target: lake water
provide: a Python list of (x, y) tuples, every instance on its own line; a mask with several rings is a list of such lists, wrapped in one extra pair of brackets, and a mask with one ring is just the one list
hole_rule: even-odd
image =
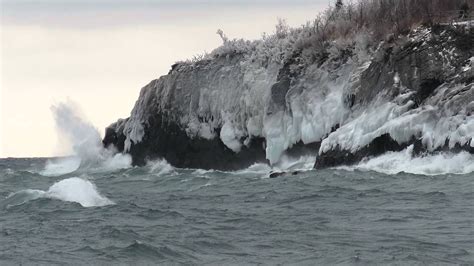
[(352, 264), (356, 265), (379, 264), (474, 264), (474, 173), (429, 175), (402, 173), (382, 173), (360, 168), (312, 170), (269, 178), (272, 169), (265, 165), (256, 165), (241, 171), (225, 172), (190, 169), (175, 169), (163, 161), (153, 162), (146, 166), (121, 169), (79, 169), (68, 174), (56, 175), (45, 172), (46, 159), (0, 159), (0, 264), (42, 264), (46, 265), (61, 264), (183, 264), (299, 264), (303, 265)]

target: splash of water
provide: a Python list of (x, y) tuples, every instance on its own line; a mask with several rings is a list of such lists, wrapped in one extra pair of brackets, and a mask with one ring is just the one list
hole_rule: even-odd
[[(281, 156), (280, 161), (272, 166), (268, 164), (264, 163), (256, 163), (244, 169), (232, 172), (232, 174), (241, 175), (252, 174), (262, 175), (262, 178), (268, 178), (271, 173), (275, 172), (279, 173), (288, 172), (296, 172), (313, 170), (316, 158), (315, 156), (307, 155), (296, 157), (287, 156), (285, 154)], [(202, 171), (201, 169), (196, 171)], [(205, 171), (200, 174), (207, 172)]]
[(97, 129), (82, 116), (80, 110), (76, 104), (69, 101), (66, 103), (60, 103), (52, 106), (51, 109), (60, 138), (71, 146), (74, 155), (71, 157), (48, 161), (45, 168), (40, 174), (50, 176), (57, 176), (73, 172), (81, 169), (85, 169), (99, 172), (106, 171), (111, 171), (130, 167), (131, 163), (131, 158), (129, 155), (117, 153), (113, 148), (109, 149), (105, 149), (101, 142), (101, 137)]
[(152, 174), (159, 176), (176, 173), (175, 168), (168, 163), (165, 159), (161, 159), (154, 161), (149, 161), (147, 164), (148, 169), (149, 167), (149, 173)]
[(354, 166), (347, 166), (339, 167), (337, 168), (351, 171), (355, 170), (368, 171), (374, 171), (387, 174), (409, 173), (413, 174), (424, 175), (464, 174), (474, 172), (474, 155), (467, 152), (453, 153), (440, 153), (416, 157), (413, 156), (413, 145), (400, 152), (389, 152), (380, 156), (364, 161)]
[(273, 170), (276, 171), (306, 171), (311, 170), (315, 167), (314, 166), (316, 160), (316, 156), (309, 155), (305, 155), (300, 157), (293, 157), (285, 155), (282, 155), (282, 156), (279, 162), (273, 166)]
[(106, 197), (101, 195), (93, 183), (87, 180), (76, 177), (65, 179), (55, 183), (47, 191), (28, 189), (19, 191), (8, 196), (2, 203), (8, 208), (8, 207), (21, 205), (27, 202), (41, 198), (46, 198), (55, 199), (68, 202), (75, 202), (84, 207), (96, 207), (109, 205), (114, 203)]

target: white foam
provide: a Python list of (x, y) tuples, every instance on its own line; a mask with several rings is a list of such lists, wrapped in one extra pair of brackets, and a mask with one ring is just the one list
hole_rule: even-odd
[(131, 167), (131, 157), (127, 154), (122, 154), (118, 153), (114, 155), (106, 155), (98, 156), (96, 161), (86, 160), (77, 156), (56, 159), (47, 161), (44, 169), (40, 173), (41, 175), (46, 176), (59, 176), (75, 172), (82, 173), (80, 172), (89, 173), (99, 173), (115, 171)]
[(167, 174), (171, 174), (175, 173), (175, 168), (168, 163), (165, 159), (162, 159), (154, 161), (149, 161), (146, 166), (150, 168), (149, 173), (152, 173), (158, 176), (166, 175)]
[(48, 160), (46, 163), (44, 170), (40, 172), (41, 175), (48, 176), (57, 176), (62, 175), (76, 171), (80, 166), (81, 162), (80, 158), (76, 157), (65, 157), (67, 158), (62, 158), (55, 160)]
[(413, 157), (413, 145), (400, 152), (389, 152), (383, 155), (362, 162), (354, 166), (349, 166), (338, 167), (338, 169), (351, 170), (374, 171), (387, 174), (396, 174), (402, 172), (423, 175), (433, 175), (456, 174), (466, 174), (474, 171), (474, 155), (467, 152), (454, 153), (440, 153), (431, 155), (427, 155), (419, 157)]
[(76, 177), (65, 179), (55, 183), (46, 191), (29, 189), (20, 191), (12, 194), (6, 198), (7, 207), (10, 206), (20, 205), (32, 200), (40, 198), (49, 198), (69, 202), (75, 202), (84, 207), (93, 207), (104, 206), (113, 204), (115, 203), (100, 194), (95, 186), (92, 182)]
[(285, 155), (283, 155), (279, 163), (273, 166), (273, 171), (306, 171), (314, 169), (315, 162), (316, 160), (316, 156), (310, 156), (310, 155), (298, 157), (292, 157)]
[(270, 172), (276, 172), (299, 171), (308, 171), (313, 169), (315, 164), (316, 156), (310, 156), (292, 157), (285, 155), (283, 155), (278, 163), (271, 166), (269, 164), (261, 163), (256, 163), (245, 169), (239, 170), (230, 173), (238, 175), (253, 174), (263, 174), (266, 178)]
[(104, 156), (101, 161), (97, 164), (96, 168), (92, 168), (93, 171), (102, 172), (114, 171), (122, 169), (126, 169), (131, 167), (132, 160), (130, 155), (126, 154), (118, 153), (117, 154)]
[(268, 164), (262, 163), (255, 163), (247, 168), (233, 172), (231, 173), (239, 175), (242, 174), (265, 174), (271, 172), (271, 168), (272, 169)]
[(208, 173), (216, 172), (216, 170), (210, 169), (211, 170), (201, 169), (197, 169), (193, 171), (193, 175), (204, 175)]

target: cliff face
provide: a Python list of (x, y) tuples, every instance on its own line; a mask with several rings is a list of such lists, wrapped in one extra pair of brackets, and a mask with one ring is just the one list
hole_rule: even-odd
[(474, 133), (474, 121), (472, 116), (474, 104), (473, 70), (474, 58), (474, 37), (472, 28), (464, 29), (444, 26), (431, 29), (419, 29), (405, 39), (383, 43), (375, 54), (368, 68), (362, 72), (359, 81), (353, 84), (347, 92), (354, 101), (351, 111), (351, 117), (344, 122), (339, 129), (331, 134), (322, 142), (316, 167), (324, 167), (357, 162), (364, 157), (378, 155), (388, 151), (398, 151), (414, 144), (414, 153), (433, 152), (443, 150), (460, 151), (458, 150), (474, 151), (474, 144), (471, 140)]
[[(238, 116), (250, 116), (252, 112), (252, 106), (256, 106), (261, 96), (250, 97), (243, 99), (242, 92), (249, 91), (240, 63), (243, 55), (236, 54), (232, 56), (197, 62), (192, 64), (175, 64), (169, 74), (151, 82), (141, 90), (140, 96), (132, 112), (131, 117), (124, 120), (120, 120), (108, 128), (104, 140), (105, 145), (112, 143), (118, 147), (120, 151), (128, 152), (132, 155), (134, 163), (143, 164), (147, 159), (164, 158), (173, 165), (181, 167), (200, 168), (237, 169), (255, 162), (264, 161), (265, 157), (262, 138), (248, 138), (246, 145), (239, 144), (244, 137), (228, 123), (238, 123), (232, 119), (246, 119)], [(243, 109), (243, 104), (247, 104), (249, 108)], [(242, 103), (245, 99), (249, 103)]]
[(169, 74), (153, 81), (143, 88), (130, 117), (116, 122), (107, 128), (103, 142), (105, 146), (114, 145), (121, 151), (131, 153), (135, 164), (143, 164), (147, 159), (162, 158), (179, 167), (233, 169), (245, 167), (253, 163), (265, 161), (276, 163), (284, 153), (298, 154), (307, 153), (319, 154), (315, 166), (319, 168), (357, 162), (365, 157), (402, 149), (414, 144), (416, 153), (444, 150), (474, 150), (471, 140), (474, 133), (474, 69), (474, 33), (470, 26), (439, 26), (433, 29), (420, 28), (406, 36), (386, 40), (375, 47), (368, 46), (362, 38), (352, 41), (336, 41), (321, 53), (315, 52), (313, 48), (293, 45), (288, 49), (288, 38), (239, 47), (230, 45), (212, 57), (197, 62), (179, 63), (173, 66)]

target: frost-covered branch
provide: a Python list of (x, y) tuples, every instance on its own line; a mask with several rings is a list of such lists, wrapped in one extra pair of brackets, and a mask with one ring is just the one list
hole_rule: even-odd
[(220, 28), (217, 33), (224, 43), (210, 53), (192, 60), (206, 59), (231, 56), (239, 54), (244, 55), (265, 66), (272, 62), (284, 62), (288, 56), (298, 53), (304, 53), (308, 56), (307, 60), (322, 60), (327, 54), (329, 48), (334, 41), (356, 45), (361, 39), (365, 46), (376, 46), (379, 41), (389, 35), (395, 36), (408, 33), (412, 29), (421, 25), (431, 26), (436, 24), (448, 22), (458, 18), (460, 13), (464, 18), (474, 6), (474, 0), (363, 0), (345, 1), (337, 0), (313, 20), (300, 27), (294, 28), (289, 27), (284, 19), (279, 19), (273, 34), (264, 34), (260, 40), (252, 41), (241, 39), (229, 39)]

